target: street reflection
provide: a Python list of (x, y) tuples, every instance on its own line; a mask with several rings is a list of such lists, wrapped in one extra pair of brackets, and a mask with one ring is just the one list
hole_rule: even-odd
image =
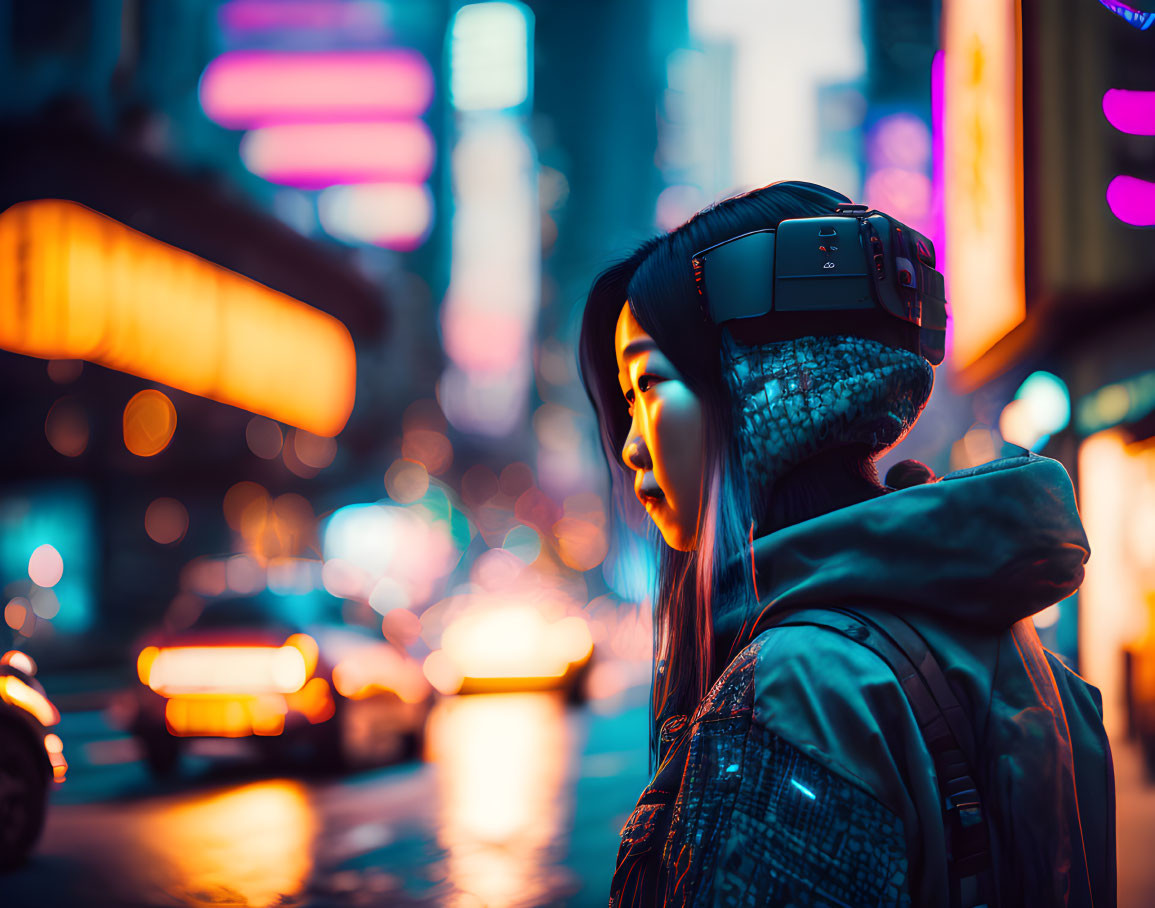
[(450, 881), (458, 892), (457, 905), (500, 906), (540, 904), (566, 886), (565, 872), (557, 866), (561, 833), (568, 823), (569, 805), (561, 803), (570, 746), (562, 698), (548, 693), (469, 695), (443, 701), (431, 717), (429, 729), (430, 757), (437, 765), (442, 811), (440, 839), (446, 850)]
[(165, 807), (145, 825), (148, 840), (141, 843), (159, 886), (182, 905), (239, 904), (257, 907), (294, 904), (306, 887), (314, 864), (312, 858), (317, 822), (304, 785), (286, 780), (269, 780)]

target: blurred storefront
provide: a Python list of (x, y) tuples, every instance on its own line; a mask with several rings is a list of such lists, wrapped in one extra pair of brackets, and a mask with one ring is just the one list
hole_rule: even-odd
[[(432, 316), (414, 317), (431, 292), (413, 269), (429, 274), (434, 223), (430, 182), (436, 178), (434, 86), (443, 15), (433, 8), (398, 11), (386, 4), (225, 3), (181, 4), (72, 2), (53, 6), (13, 2), (0, 15), (0, 70), (11, 89), (0, 103), (0, 274), (0, 371), (7, 387), (22, 389), (6, 401), (3, 497), (5, 621), (14, 638), (95, 661), (160, 620), (210, 558), (249, 557), (261, 570), (277, 559), (307, 559), (321, 589), (316, 515), (350, 498), (349, 487), (381, 482), (381, 463), (399, 440), (401, 415), (414, 396), (429, 395), (440, 355)], [(243, 523), (228, 505), (255, 488), (264, 518)], [(370, 90), (383, 71), (388, 91)]]
[(1151, 338), (1155, 327), (1149, 304), (1155, 287), (1155, 124), (1150, 114), (1155, 88), (1153, 37), (1107, 3), (944, 3), (946, 264), (954, 315), (953, 355), (958, 387), (987, 402), (992, 437), (1057, 457), (1075, 477), (1079, 503), (1093, 552), (1080, 593), (1042, 616), (1040, 634), (1103, 691), (1109, 728), (1120, 728), (1125, 697), (1123, 649), (1150, 634), (1152, 473), (1153, 411)]

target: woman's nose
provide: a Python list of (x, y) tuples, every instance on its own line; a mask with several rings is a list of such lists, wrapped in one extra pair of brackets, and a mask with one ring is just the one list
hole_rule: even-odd
[(653, 466), (648, 449), (640, 435), (631, 432), (624, 443), (621, 454), (623, 462), (628, 469), (636, 471), (649, 471)]

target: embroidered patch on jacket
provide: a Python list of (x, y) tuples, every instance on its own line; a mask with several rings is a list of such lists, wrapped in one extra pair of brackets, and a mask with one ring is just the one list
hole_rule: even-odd
[(741, 739), (729, 734), (703, 735), (690, 755), (682, 814), (686, 826), (674, 834), (666, 903), (726, 906), (799, 906), (803, 908), (841, 908), (845, 906), (910, 906), (906, 844), (901, 821), (867, 793), (833, 773), (781, 739), (755, 725)]

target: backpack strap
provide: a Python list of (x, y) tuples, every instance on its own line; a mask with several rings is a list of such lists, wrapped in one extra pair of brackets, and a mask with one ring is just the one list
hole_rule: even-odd
[(976, 780), (977, 755), (972, 725), (926, 641), (908, 622), (894, 614), (875, 609), (852, 609), (841, 607), (819, 607), (788, 611), (771, 626), (808, 625), (831, 629), (870, 649), (890, 667), (902, 687), (934, 763), (942, 804), (947, 845), (952, 908), (992, 908), (996, 902), (988, 821)]

